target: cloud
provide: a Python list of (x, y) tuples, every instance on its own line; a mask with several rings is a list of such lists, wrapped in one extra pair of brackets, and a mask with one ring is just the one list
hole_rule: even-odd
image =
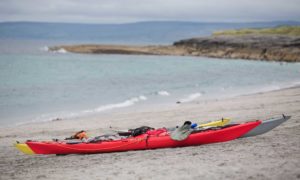
[(192, 21), (236, 22), (247, 21), (262, 21), (285, 20), (300, 20), (300, 0), (212, 0), (208, 1), (192, 0), (115, 0), (50, 0), (0, 0), (0, 21), (38, 21), (61, 22), (107, 23), (116, 23), (142, 21), (155, 20), (169, 20)]

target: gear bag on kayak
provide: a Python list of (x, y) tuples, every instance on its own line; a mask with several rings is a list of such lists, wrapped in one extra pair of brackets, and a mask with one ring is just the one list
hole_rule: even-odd
[(80, 140), (84, 139), (88, 139), (88, 137), (86, 133), (86, 131), (82, 130), (78, 132), (77, 132), (73, 135), (71, 137), (65, 138), (65, 140), (80, 139)]
[(141, 126), (141, 127), (134, 129), (129, 129), (129, 131), (130, 131), (132, 136), (134, 137), (139, 135), (144, 134), (149, 130), (153, 130), (156, 129), (151, 127), (145, 126)]

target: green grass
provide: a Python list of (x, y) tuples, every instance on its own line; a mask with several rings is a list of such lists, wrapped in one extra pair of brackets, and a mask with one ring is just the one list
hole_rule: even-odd
[(272, 35), (283, 35), (296, 36), (300, 36), (300, 26), (278, 26), (280, 27), (270, 28), (260, 28), (254, 29), (256, 28), (250, 29), (251, 28), (244, 29), (232, 30), (218, 31), (213, 33), (213, 36), (226, 35), (243, 35), (254, 34), (265, 35), (263, 34)]

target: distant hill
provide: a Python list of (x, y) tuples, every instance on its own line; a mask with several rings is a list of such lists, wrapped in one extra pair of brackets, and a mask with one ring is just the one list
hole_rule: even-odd
[(265, 22), (243, 23), (212, 23), (190, 22), (174, 22), (167, 21), (163, 22), (144, 22), (121, 24), (83, 24), (61, 23), (50, 23), (28, 22), (10, 22), (0, 23), (0, 39), (26, 39), (49, 40), (72, 41), (77, 41), (87, 43), (97, 43), (130, 44), (170, 44), (175, 41), (192, 37), (200, 37), (209, 35), (216, 31), (241, 28), (261, 28), (274, 27), (280, 25), (300, 25), (300, 22)]

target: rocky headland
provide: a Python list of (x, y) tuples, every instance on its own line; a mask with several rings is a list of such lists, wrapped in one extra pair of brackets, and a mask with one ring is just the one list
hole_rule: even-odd
[[(54, 51), (65, 50), (69, 52), (78, 53), (107, 54), (156, 55), (192, 56), (202, 56), (219, 58), (238, 59), (263, 60), (270, 61), (300, 62), (300, 35), (281, 34), (245, 33), (243, 31), (234, 32), (235, 34), (231, 32), (229, 33), (225, 31), (225, 33), (217, 33), (208, 37), (203, 37), (180, 40), (175, 42), (171, 45), (154, 45), (144, 46), (122, 45), (72, 45), (51, 47), (50, 50)], [(239, 33), (243, 32), (243, 34)]]
[(179, 41), (174, 43), (174, 46), (181, 48), (186, 49), (189, 55), (196, 56), (204, 56), (221, 58), (240, 59), (266, 60), (273, 61), (300, 62), (300, 37), (285, 36), (279, 35), (244, 35), (240, 36), (224, 35), (219, 36), (215, 36), (200, 38), (196, 38), (184, 40)]

